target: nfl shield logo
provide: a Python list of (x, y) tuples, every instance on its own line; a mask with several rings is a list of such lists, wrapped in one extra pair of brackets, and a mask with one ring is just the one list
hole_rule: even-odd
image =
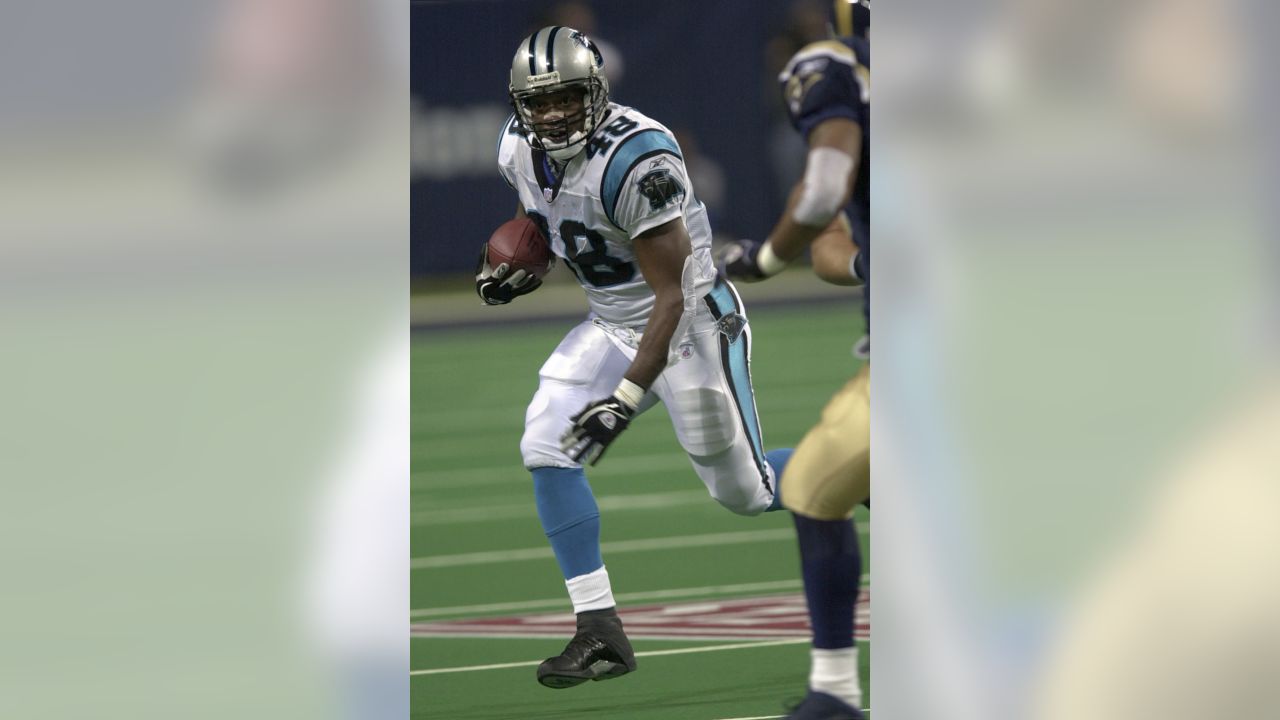
[(552, 189), (548, 188), (544, 188), (544, 197), (549, 204), (552, 200), (554, 194)]

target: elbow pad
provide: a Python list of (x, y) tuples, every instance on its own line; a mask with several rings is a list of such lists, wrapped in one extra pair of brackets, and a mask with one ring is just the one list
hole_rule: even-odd
[(835, 216), (843, 204), (854, 162), (853, 158), (845, 153), (830, 147), (819, 147), (809, 150), (801, 195), (793, 211), (793, 219), (800, 224), (813, 227), (825, 227)]

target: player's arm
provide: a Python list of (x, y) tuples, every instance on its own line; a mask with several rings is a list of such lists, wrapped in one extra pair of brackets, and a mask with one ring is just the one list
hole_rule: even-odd
[(808, 138), (809, 148), (804, 175), (793, 188), (785, 211), (764, 244), (742, 243), (725, 257), (729, 275), (748, 280), (760, 280), (778, 273), (824, 233), (840, 233), (842, 228), (837, 221), (841, 209), (848, 203), (856, 176), (862, 138), (862, 129), (855, 121), (844, 117), (833, 117), (815, 126)]
[(642, 274), (655, 295), (655, 304), (639, 345), (636, 356), (624, 377), (624, 382), (632, 383), (642, 396), (666, 366), (671, 340), (683, 312), (684, 300), (681, 281), (684, 265), (691, 252), (691, 240), (682, 219), (678, 218), (646, 231), (636, 237), (634, 243), (636, 259)]
[(837, 217), (811, 244), (811, 256), (814, 273), (823, 281), (837, 285), (856, 285), (861, 283), (852, 273), (852, 261), (859, 249), (852, 239), (852, 233), (846, 213), (840, 212)]

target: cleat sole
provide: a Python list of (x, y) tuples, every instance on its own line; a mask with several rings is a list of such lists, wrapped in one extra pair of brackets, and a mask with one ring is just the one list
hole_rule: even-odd
[(589, 680), (594, 681), (609, 680), (629, 673), (631, 669), (622, 664), (604, 661), (599, 661), (581, 673), (563, 672), (545, 672), (539, 671), (537, 680), (540, 684), (553, 689), (562, 689), (576, 686)]

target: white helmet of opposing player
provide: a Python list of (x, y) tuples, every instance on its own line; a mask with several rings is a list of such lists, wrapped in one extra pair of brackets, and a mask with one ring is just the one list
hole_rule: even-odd
[(579, 31), (564, 26), (549, 26), (539, 30), (523, 40), (515, 53), (511, 68), (509, 94), (517, 120), (532, 145), (559, 161), (566, 161), (581, 152), (608, 110), (608, 82), (603, 73), (603, 58), (597, 46)]

